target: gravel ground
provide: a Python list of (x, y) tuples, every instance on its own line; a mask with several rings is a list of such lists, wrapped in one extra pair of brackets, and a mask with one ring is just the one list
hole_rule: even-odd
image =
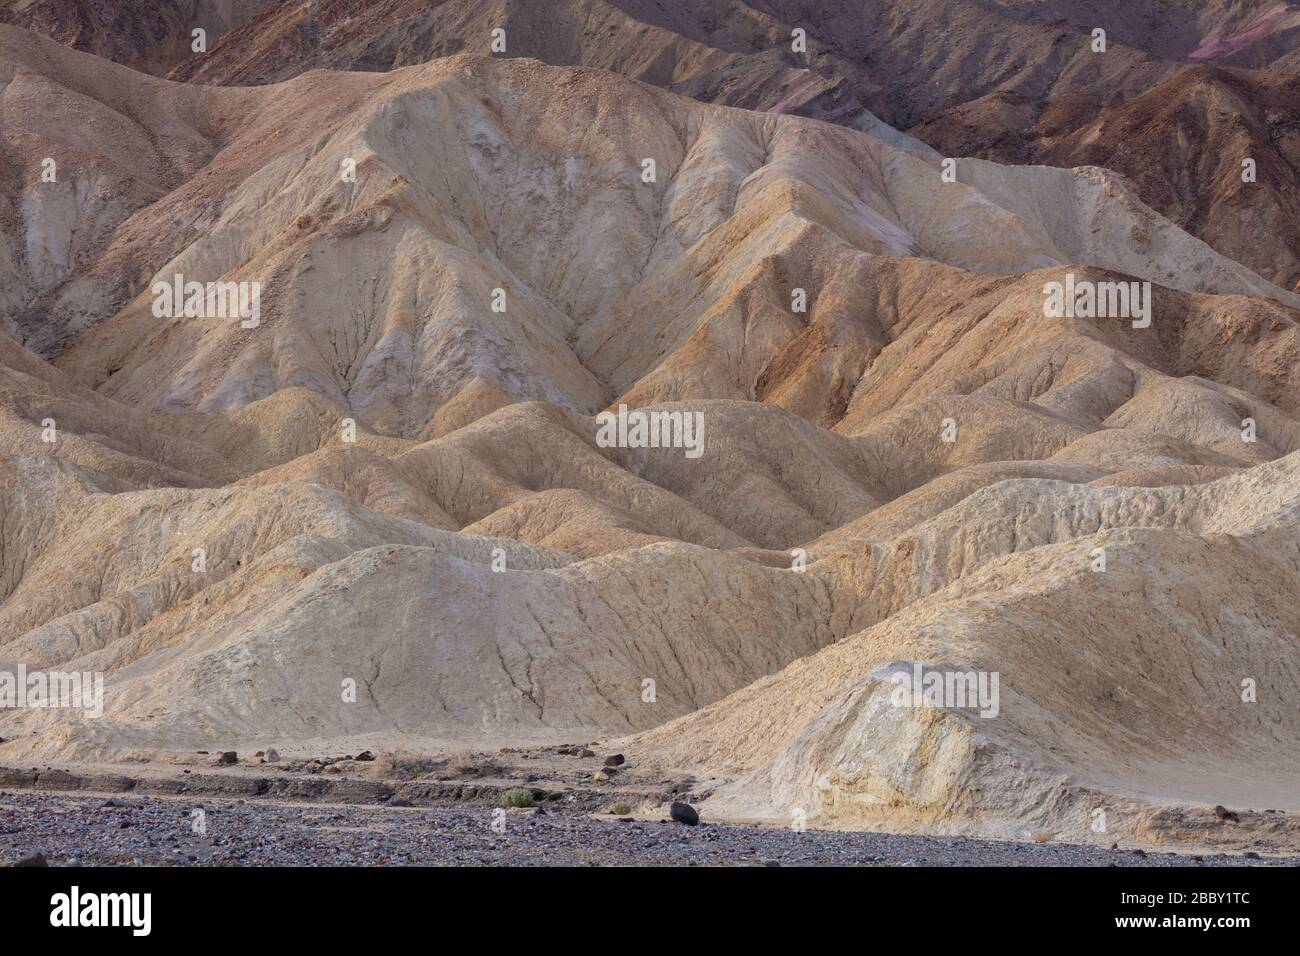
[[(1207, 855), (1202, 857), (1058, 844), (1017, 844), (965, 839), (737, 826), (594, 818), (577, 808), (548, 805), (546, 811), (496, 811), (491, 805), (411, 808), (162, 797), (113, 797), (22, 791), (0, 793), (0, 861), (10, 863), (39, 852), (53, 865), (853, 865), (882, 866), (1059, 865), (1143, 866), (1287, 864), (1291, 860)], [(207, 832), (193, 832), (199, 809)]]

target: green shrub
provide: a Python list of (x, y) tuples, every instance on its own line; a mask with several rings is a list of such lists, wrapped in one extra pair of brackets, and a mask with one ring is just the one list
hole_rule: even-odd
[(625, 816), (629, 815), (633, 812), (633, 808), (630, 804), (623, 802), (612, 805), (609, 812), (613, 815), (618, 816)]
[(533, 795), (531, 790), (523, 788), (512, 788), (504, 793), (501, 798), (501, 805), (506, 807), (525, 808), (533, 806), (534, 800)]

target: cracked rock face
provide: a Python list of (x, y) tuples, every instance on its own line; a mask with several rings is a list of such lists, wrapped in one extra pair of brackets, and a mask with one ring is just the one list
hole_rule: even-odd
[[(272, 5), (165, 80), (17, 28), (0, 26), (0, 142), (19, 170), (0, 198), (0, 668), (104, 674), (102, 716), (46, 707), (0, 708), (0, 761), (161, 759), (196, 750), (252, 752), (310, 742), (348, 752), (614, 740), (633, 765), (674, 768), (717, 783), (707, 815), (856, 827), (1098, 840), (1183, 838), (1202, 806), (1295, 809), (1300, 722), (1300, 297), (1283, 286), (1285, 251), (1238, 257), (1123, 175), (1095, 164), (1013, 165), (937, 152), (903, 131), (817, 107), (847, 46), (832, 47), (813, 75), (776, 59), (762, 72), (746, 51), (789, 29), (783, 14), (723, 3), (709, 30), (659, 21), (637, 47), (612, 5), (594, 23), (645, 54), (636, 69), (563, 51), (569, 3), (530, 59), (441, 50), (420, 31), (468, 9), (455, 1), (397, 17), (390, 35), (321, 2), (318, 42), (281, 77), (253, 41), (299, 23), (306, 4)], [(1081, 84), (1184, 82), (1172, 56), (1247, 57), (1250, 4), (1202, 4), (1200, 14), (1121, 54)], [(1145, 315), (1045, 316), (1046, 289), (1070, 284), (1150, 283)], [(175, 280), (257, 285), (257, 316), (166, 314), (155, 287)], [(978, 81), (996, 60), (942, 77), (942, 113), (996, 92)], [(972, 699), (901, 694), (899, 675), (971, 676)], [(1285, 850), (1299, 842), (1290, 827), (1243, 814), (1241, 825)], [(1029, 41), (1064, 29), (1002, 4)], [(887, 94), (844, 66), (860, 112)], [(847, 6), (809, 35), (848, 36)], [(987, 4), (952, 4), (962, 17), (993, 16)]]

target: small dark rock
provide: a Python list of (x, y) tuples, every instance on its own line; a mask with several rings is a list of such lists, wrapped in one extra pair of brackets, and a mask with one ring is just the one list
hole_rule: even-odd
[(699, 816), (696, 810), (688, 804), (675, 801), (670, 805), (670, 815), (672, 820), (690, 826), (694, 826), (698, 824), (699, 820)]
[(622, 766), (625, 762), (625, 758), (623, 754), (615, 754), (605, 758), (604, 765), (607, 767), (615, 767)]
[(43, 854), (38, 852), (18, 860), (14, 865), (16, 867), (49, 867), (48, 862)]
[(1246, 859), (1257, 860), (1262, 859), (1259, 853), (1253, 851), (1249, 851), (1244, 854)]
[(235, 765), (238, 761), (237, 751), (227, 751), (220, 754), (215, 762), (219, 765)]
[(398, 807), (409, 807), (413, 806), (410, 800), (406, 798), (398, 796), (393, 798), (389, 801), (389, 806)]
[(1239, 822), (1239, 818), (1236, 813), (1228, 810), (1223, 805), (1216, 805), (1214, 809), (1214, 813), (1217, 818), (1224, 821)]
[(376, 760), (374, 756), (370, 751), (367, 750), (355, 756), (354, 760), (364, 762)]
[(581, 758), (587, 758), (594, 757), (595, 753), (589, 749), (583, 748), (576, 754)]

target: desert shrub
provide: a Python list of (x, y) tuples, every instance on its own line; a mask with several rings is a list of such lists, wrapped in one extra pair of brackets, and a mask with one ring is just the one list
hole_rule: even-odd
[(504, 793), (501, 798), (501, 805), (506, 807), (523, 808), (531, 807), (534, 802), (532, 791), (524, 788), (512, 788)]
[(393, 751), (380, 752), (373, 762), (369, 763), (365, 772), (369, 775), (387, 779), (410, 780), (422, 777), (441, 767), (442, 761), (400, 749)]
[(495, 762), (485, 756), (478, 756), (468, 751), (449, 754), (442, 769), (449, 778), (492, 776), (499, 772), (499, 768)]

